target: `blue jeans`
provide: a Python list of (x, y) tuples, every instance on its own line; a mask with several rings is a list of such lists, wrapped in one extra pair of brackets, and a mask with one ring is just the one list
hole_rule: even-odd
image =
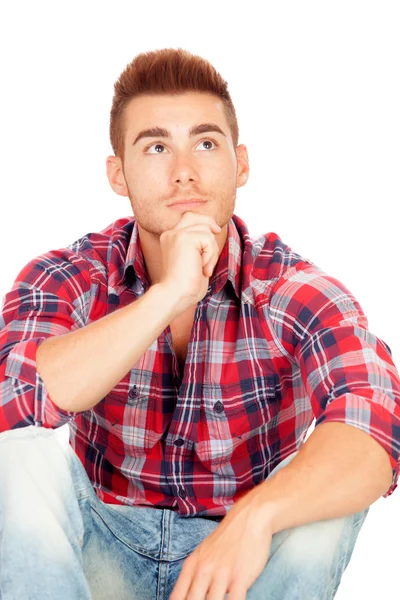
[[(81, 462), (71, 447), (52, 430), (30, 426), (0, 433), (0, 600), (168, 600), (187, 556), (219, 525), (218, 521), (201, 517), (182, 517), (172, 510), (107, 504), (98, 499)], [(316, 522), (281, 531), (273, 535), (269, 558), (263, 571), (248, 591), (246, 598), (252, 600), (329, 600), (334, 597), (343, 573), (349, 562), (359, 532), (369, 508), (361, 512), (347, 517)], [(293, 453), (276, 467), (272, 473), (288, 463), (297, 453)]]

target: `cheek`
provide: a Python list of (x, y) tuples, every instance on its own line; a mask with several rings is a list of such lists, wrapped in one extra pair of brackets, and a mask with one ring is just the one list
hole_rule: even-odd
[(147, 165), (140, 173), (140, 180), (145, 194), (157, 193), (161, 193), (165, 186), (171, 176), (171, 171), (166, 161), (159, 160), (157, 164)]
[(163, 180), (164, 174), (163, 167), (151, 165), (141, 163), (140, 167), (136, 164), (134, 169), (131, 171), (128, 182), (130, 187), (135, 190), (135, 192), (145, 196), (151, 196), (152, 190), (153, 192), (159, 188)]
[(220, 161), (222, 162), (217, 162), (211, 166), (209, 173), (210, 177), (215, 181), (222, 187), (228, 187), (231, 182), (235, 180), (236, 171), (234, 166), (232, 165), (230, 161)]

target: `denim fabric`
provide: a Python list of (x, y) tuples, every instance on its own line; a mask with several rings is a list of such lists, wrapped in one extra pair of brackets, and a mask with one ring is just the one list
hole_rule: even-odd
[[(0, 434), (0, 600), (167, 600), (171, 594), (185, 560), (201, 541), (218, 526), (219, 521), (203, 517), (182, 517), (169, 509), (106, 504), (99, 500), (81, 463), (74, 451), (51, 429), (29, 426)], [(248, 600), (329, 600), (334, 597), (344, 571), (349, 563), (357, 537), (367, 514), (367, 510), (342, 518), (317, 522), (281, 531), (273, 536), (269, 559), (263, 571), (246, 594)], [(270, 476), (294, 457), (294, 453), (276, 467)]]

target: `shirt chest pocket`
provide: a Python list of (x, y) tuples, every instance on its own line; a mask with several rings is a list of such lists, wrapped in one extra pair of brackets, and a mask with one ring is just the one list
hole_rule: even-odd
[(158, 376), (141, 372), (139, 376), (129, 375), (119, 382), (102, 402), (95, 407), (99, 424), (99, 438), (103, 445), (110, 448), (118, 454), (122, 456), (144, 457), (150, 453), (163, 434), (163, 430), (166, 424), (166, 414), (161, 419), (157, 408), (162, 400)]
[(278, 379), (276, 375), (264, 375), (224, 384), (203, 384), (203, 402), (200, 408), (200, 415), (198, 429), (198, 441), (195, 445), (195, 450), (202, 463), (210, 470), (218, 470), (224, 465), (241, 457), (249, 456), (267, 444), (268, 426), (277, 414), (280, 396), (278, 385)]

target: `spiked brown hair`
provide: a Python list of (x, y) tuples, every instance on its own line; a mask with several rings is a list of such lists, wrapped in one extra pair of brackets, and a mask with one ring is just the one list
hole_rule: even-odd
[(132, 99), (138, 96), (152, 94), (156, 95), (179, 94), (191, 91), (206, 92), (216, 95), (223, 101), (227, 120), (231, 133), (234, 149), (238, 144), (239, 132), (235, 109), (228, 90), (227, 83), (211, 64), (205, 59), (180, 48), (166, 48), (139, 54), (126, 67), (114, 85), (114, 93), (110, 115), (110, 141), (115, 155), (124, 160), (125, 108)]

